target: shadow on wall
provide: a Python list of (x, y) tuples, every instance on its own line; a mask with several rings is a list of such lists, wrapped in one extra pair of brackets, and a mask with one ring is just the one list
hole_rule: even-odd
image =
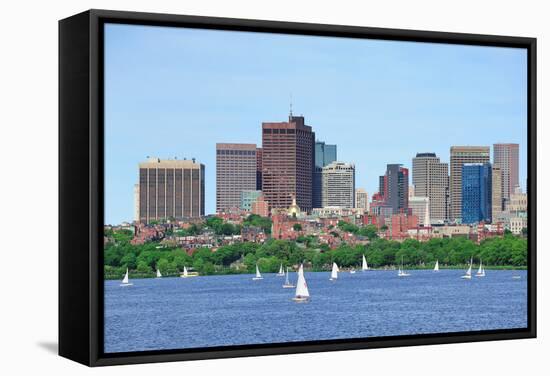
[(58, 353), (58, 343), (56, 342), (38, 342), (37, 345), (38, 346), (50, 353), (57, 355)]

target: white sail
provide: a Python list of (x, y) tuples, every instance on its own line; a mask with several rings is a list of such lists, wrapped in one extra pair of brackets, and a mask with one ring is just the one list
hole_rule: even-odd
[(485, 272), (482, 262), (481, 258), (480, 260), (480, 265), (478, 270), (476, 274), (477, 277), (483, 277), (485, 276)]
[(290, 285), (289, 276), (288, 269), (287, 267), (286, 274), (285, 285)]
[(183, 275), (184, 277), (188, 277), (188, 272), (186, 266), (184, 266)]
[(278, 274), (278, 275), (283, 276), (285, 273), (284, 272), (282, 263), (281, 262), (280, 268)]
[(256, 265), (256, 278), (260, 278), (262, 277), (260, 272), (259, 269), (258, 265)]
[(300, 265), (300, 267), (298, 273), (298, 277), (295, 296), (297, 298), (307, 298), (310, 296), (304, 274), (303, 269), (303, 265)]
[(162, 276), (162, 275), (159, 269), (157, 269), (157, 273), (155, 274), (157, 274), (157, 278), (161, 278)]
[(438, 260), (436, 260), (435, 267), (434, 266), (434, 271), (439, 271), (439, 264)]
[(336, 263), (333, 262), (332, 271), (331, 270), (331, 275), (330, 279), (333, 280), (338, 278), (338, 273), (339, 269)]
[(470, 263), (469, 267), (466, 273), (467, 276), (471, 276), (472, 272), (472, 266), (473, 260), (471, 260)]
[(362, 257), (362, 270), (364, 271), (369, 269), (368, 264), (364, 255)]
[(128, 267), (125, 274), (125, 275), (122, 281), (122, 284), (128, 284), (129, 280), (129, 276)]
[(406, 277), (410, 276), (410, 274), (405, 272), (403, 261), (403, 257), (402, 255), (402, 260), (400, 268), (399, 266), (398, 276), (401, 277)]

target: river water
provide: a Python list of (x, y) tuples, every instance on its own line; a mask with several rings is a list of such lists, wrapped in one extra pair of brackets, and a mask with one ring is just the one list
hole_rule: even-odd
[[(430, 270), (413, 270), (410, 277), (399, 278), (396, 271), (372, 271), (351, 273), (341, 272), (337, 281), (329, 281), (329, 272), (305, 272), (312, 301), (305, 303), (293, 303), (294, 289), (282, 289), (284, 277), (264, 273), (264, 280), (252, 281), (252, 275), (235, 275), (131, 280), (133, 286), (119, 287), (120, 281), (105, 281), (104, 348), (105, 353), (133, 351), (178, 349), (217, 346), (368, 337), (516, 328), (525, 328), (527, 324), (527, 271), (499, 271), (487, 270), (484, 278), (461, 279), (462, 270), (442, 270), (437, 273)], [(291, 273), (291, 282), (296, 283), (297, 273)], [(514, 274), (522, 279), (513, 279)]]

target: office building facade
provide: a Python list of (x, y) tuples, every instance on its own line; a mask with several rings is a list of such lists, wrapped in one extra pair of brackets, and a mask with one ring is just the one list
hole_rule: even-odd
[(514, 192), (515, 188), (519, 186), (519, 144), (511, 143), (501, 143), (493, 145), (493, 164), (500, 166), (502, 173), (502, 197), (506, 202)]
[(430, 216), (430, 197), (422, 197), (414, 196), (409, 198), (409, 207), (412, 214), (418, 217), (418, 224), (427, 227), (431, 225)]
[(383, 198), (385, 205), (391, 208), (392, 214), (407, 213), (408, 209), (409, 183), (409, 170), (400, 164), (388, 164), (385, 175), (379, 177), (379, 187), (380, 193)]
[(310, 126), (305, 125), (304, 117), (291, 115), (288, 122), (266, 122), (262, 124), (262, 190), (266, 201), (269, 202), (270, 208), (289, 208), (292, 202), (294, 196), (298, 205), (304, 211), (311, 211), (313, 202), (313, 177), (315, 145), (315, 135)]
[(333, 162), (322, 168), (322, 186), (323, 190), (322, 195), (322, 208), (330, 207), (355, 208), (355, 168), (354, 164), (339, 162)]
[(487, 146), (452, 146), (450, 149), (450, 179), (449, 183), (450, 191), (450, 208), (449, 219), (452, 221), (461, 221), (462, 213), (462, 168), (464, 164), (475, 163), (488, 163), (490, 160), (490, 148)]
[(433, 223), (443, 223), (448, 220), (449, 188), (449, 178), (448, 163), (440, 163), (440, 158), (434, 153), (417, 153), (412, 162), (412, 183), (414, 187), (414, 197), (429, 197), (430, 206), (430, 218)]
[(491, 218), (494, 219), (499, 217), (504, 208), (504, 203), (502, 195), (502, 169), (496, 164), (492, 166), (492, 209)]
[(337, 145), (330, 145), (320, 141), (315, 141), (315, 161), (313, 181), (313, 208), (322, 208), (322, 168), (333, 162), (337, 161)]
[(262, 188), (262, 148), (257, 148), (256, 151), (257, 170), (256, 173), (256, 190), (261, 190)]
[(256, 190), (257, 184), (257, 157), (255, 144), (217, 143), (216, 146), (216, 211), (221, 212), (240, 207), (241, 201), (241, 191), (247, 191)]
[(473, 224), (481, 222), (491, 222), (492, 208), (492, 167), (490, 163), (465, 163), (462, 167), (462, 187), (461, 191), (462, 195), (462, 204), (461, 217), (462, 223), (469, 224)]
[(139, 186), (136, 190), (139, 194), (139, 222), (146, 223), (167, 219), (184, 219), (204, 216), (205, 194), (205, 166), (193, 160), (162, 160), (158, 158), (149, 158), (147, 161), (139, 164)]
[(359, 188), (355, 190), (355, 208), (362, 209), (363, 209), (368, 212), (369, 208), (369, 203), (368, 194), (363, 188)]

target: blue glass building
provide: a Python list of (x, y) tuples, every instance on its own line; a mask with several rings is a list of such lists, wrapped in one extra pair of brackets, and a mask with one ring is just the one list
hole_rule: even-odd
[(315, 141), (315, 163), (313, 177), (313, 208), (322, 208), (322, 168), (333, 162), (337, 161), (337, 145), (326, 144), (320, 141)]
[(492, 204), (492, 171), (490, 163), (468, 163), (462, 165), (462, 223), (469, 224), (478, 223), (482, 221), (487, 222), (491, 222)]

